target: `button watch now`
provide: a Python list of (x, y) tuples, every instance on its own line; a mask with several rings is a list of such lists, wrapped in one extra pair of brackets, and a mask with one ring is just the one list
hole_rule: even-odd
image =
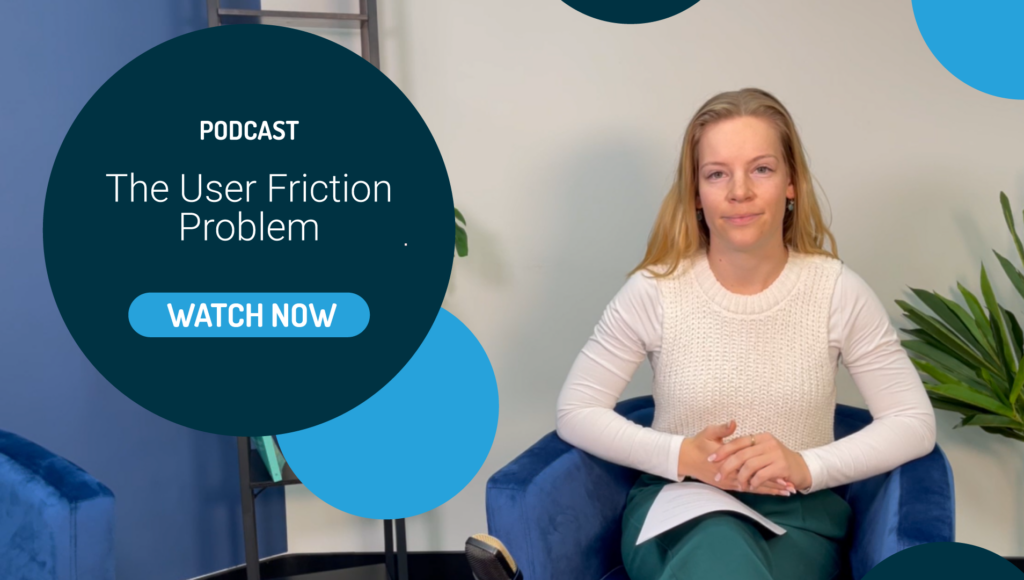
[(361, 297), (353, 293), (145, 293), (134, 299), (128, 310), (129, 325), (140, 335), (148, 337), (350, 337), (360, 334), (369, 323), (369, 307)]

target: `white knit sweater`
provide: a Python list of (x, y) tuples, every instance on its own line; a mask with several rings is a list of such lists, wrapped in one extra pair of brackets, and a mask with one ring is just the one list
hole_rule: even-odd
[[(635, 272), (612, 300), (572, 367), (558, 399), (557, 432), (566, 441), (603, 459), (678, 481), (678, 457), (681, 440), (712, 424), (737, 419), (736, 437), (767, 431), (805, 458), (813, 485), (801, 491), (808, 493), (870, 477), (930, 452), (935, 442), (935, 416), (920, 379), (902, 347), (879, 299), (862, 279), (841, 262), (829, 257), (792, 252), (784, 270), (768, 288), (754, 295), (733, 294), (718, 282), (701, 250), (668, 278), (656, 279), (646, 272)], [(873, 424), (850, 436), (834, 442), (835, 374), (841, 356), (874, 418)], [(655, 417), (651, 428), (642, 427), (615, 413), (613, 407), (643, 358), (648, 357), (654, 370)]]

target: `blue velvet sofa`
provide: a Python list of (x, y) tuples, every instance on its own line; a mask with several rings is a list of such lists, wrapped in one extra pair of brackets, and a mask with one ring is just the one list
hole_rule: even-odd
[[(489, 533), (503, 542), (522, 569), (525, 580), (629, 580), (620, 560), (621, 520), (627, 493), (641, 473), (604, 461), (573, 447), (551, 432), (491, 477), (486, 487), (486, 509)], [(937, 445), (931, 453), (887, 473), (833, 489), (849, 502), (854, 514), (847, 546), (847, 576), (859, 580), (874, 566), (894, 552), (922, 543), (954, 541), (955, 517), (952, 470), (943, 452)], [(868, 425), (873, 419), (867, 410), (837, 404), (835, 420), (835, 438), (842, 438)], [(651, 395), (619, 402), (615, 410), (640, 425), (651, 426), (654, 407)]]
[(110, 490), (74, 464), (19, 436), (0, 430), (0, 580), (112, 580), (114, 576), (114, 496)]

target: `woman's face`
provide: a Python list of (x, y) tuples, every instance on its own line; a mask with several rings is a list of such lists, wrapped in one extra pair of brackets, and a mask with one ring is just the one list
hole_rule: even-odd
[(698, 208), (702, 208), (712, 242), (738, 250), (762, 247), (782, 239), (782, 227), (787, 201), (795, 196), (777, 132), (769, 122), (760, 118), (747, 116), (719, 121), (706, 127), (698, 147)]

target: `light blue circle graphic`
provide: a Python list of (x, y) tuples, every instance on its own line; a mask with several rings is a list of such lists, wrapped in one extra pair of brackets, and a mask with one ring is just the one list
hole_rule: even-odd
[(1024, 99), (1024, 36), (1021, 32), (1021, 25), (1024, 20), (1024, 3), (1019, 0), (980, 0), (973, 2), (946, 0), (913, 0), (912, 5), (918, 28), (930, 51), (947, 70), (964, 83), (987, 94), (1010, 99)]
[[(476, 476), (491, 448), (497, 427), (499, 404), (496, 380), (487, 354), (470, 330), (443, 307), (423, 342), (404, 368), (382, 389), (360, 405), (338, 417), (314, 427), (277, 436), (282, 452), (295, 474), (311, 492), (330, 505), (349, 514), (371, 519), (393, 519), (413, 517), (442, 505), (462, 490)], [(344, 367), (337, 370), (343, 379)]]

